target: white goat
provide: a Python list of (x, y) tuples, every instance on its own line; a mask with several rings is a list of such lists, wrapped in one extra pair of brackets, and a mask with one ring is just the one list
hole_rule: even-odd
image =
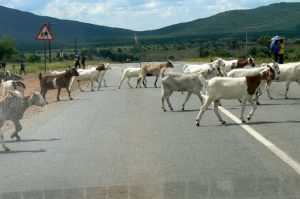
[(26, 88), (25, 84), (21, 81), (10, 80), (3, 82), (5, 81), (0, 80), (0, 87), (1, 85), (3, 90), (2, 93), (2, 97), (8, 96), (7, 95), (8, 91), (12, 91), (15, 90), (20, 91), (23, 95), (24, 93), (24, 89)]
[(10, 96), (6, 97), (3, 102), (2, 100), (0, 103), (0, 139), (2, 144), (2, 147), (7, 151), (9, 151), (9, 148), (5, 146), (4, 140), (3, 131), (1, 128), (4, 125), (5, 121), (9, 120), (13, 121), (13, 122), (15, 126), (15, 130), (11, 137), (12, 138), (16, 137), (17, 141), (21, 139), (19, 135), (18, 136), (18, 132), (22, 130), (22, 125), (21, 127), (20, 121), (22, 118), (24, 113), (30, 106), (34, 105), (41, 106), (45, 105), (46, 102), (40, 93), (36, 92), (35, 92), (30, 96), (23, 97), (23, 96), (20, 92), (16, 91), (12, 91)]
[[(141, 71), (141, 68), (131, 67), (129, 67), (125, 69), (120, 68), (120, 69), (123, 73), (121, 81), (119, 85), (119, 89), (120, 89), (123, 82), (127, 77), (127, 83), (131, 89), (132, 88), (133, 88), (131, 84), (130, 85), (130, 80), (133, 76), (134, 77), (138, 78)], [(138, 85), (141, 89), (140, 81)]]
[[(91, 84), (91, 91), (95, 91), (93, 89), (93, 85), (94, 81), (99, 81), (99, 78), (101, 71), (104, 71), (106, 67), (106, 65), (102, 63), (100, 65), (95, 68), (85, 69), (78, 69), (79, 76), (76, 76), (72, 78), (69, 88), (70, 88), (75, 80), (77, 81), (77, 84), (80, 90), (83, 92), (83, 90), (80, 86), (80, 81), (89, 81)], [(99, 91), (100, 87), (100, 85), (98, 88)]]
[(207, 98), (203, 106), (202, 106), (196, 119), (196, 125), (199, 126), (200, 121), (204, 113), (210, 104), (214, 101), (214, 111), (219, 120), (222, 124), (226, 123), (219, 114), (218, 109), (219, 104), (218, 100), (223, 99), (242, 99), (242, 106), (240, 118), (243, 123), (245, 123), (244, 117), (245, 105), (247, 100), (253, 107), (247, 118), (249, 121), (257, 107), (256, 106), (252, 99), (256, 91), (260, 84), (261, 80), (267, 80), (275, 79), (276, 72), (270, 67), (269, 68), (256, 75), (252, 76), (240, 77), (235, 78), (225, 77), (215, 77), (208, 81), (203, 78), (203, 76), (200, 76), (202, 83), (206, 85), (207, 91)]
[[(280, 80), (274, 80), (277, 82), (286, 82), (286, 86), (285, 95), (284, 94), (285, 99), (288, 99), (287, 95), (287, 91), (288, 93), (290, 83), (296, 81), (300, 86), (300, 62), (292, 62), (294, 63), (280, 64), (279, 65), (280, 72), (279, 79)], [(272, 99), (272, 98), (269, 91), (272, 81), (268, 81), (266, 86), (266, 90), (269, 98)]]
[(199, 64), (185, 64), (183, 67), (183, 72), (186, 73), (194, 73), (206, 71), (210, 69), (217, 69), (221, 74), (220, 68), (223, 67), (223, 61), (222, 63), (220, 59), (218, 59), (214, 61), (209, 63)]
[[(169, 98), (174, 91), (179, 92), (188, 92), (188, 93), (184, 102), (181, 107), (181, 110), (184, 110), (184, 107), (187, 102), (192, 94), (194, 94), (198, 96), (201, 102), (201, 104), (203, 104), (203, 100), (200, 91), (201, 91), (203, 87), (203, 83), (200, 81), (199, 76), (200, 73), (191, 73), (191, 74), (172, 72), (170, 71), (166, 72), (167, 68), (163, 68), (161, 73), (162, 83), (162, 91), (161, 98), (162, 108), (165, 112), (166, 110), (164, 103), (165, 98), (169, 106), (170, 110), (173, 110), (172, 106), (169, 100)], [(211, 74), (212, 69), (208, 68), (207, 70), (202, 72), (201, 74), (206, 78), (208, 78), (212, 76), (216, 76), (218, 74)]]
[[(114, 68), (120, 68), (118, 67), (112, 67), (108, 64), (110, 63), (106, 63), (104, 64), (105, 66), (105, 70), (102, 70), (99, 75), (98, 80), (96, 81), (98, 84), (98, 90), (100, 90), (100, 88), (102, 85), (102, 80), (104, 83), (104, 87), (107, 87), (106, 81), (104, 75), (105, 77), (105, 75), (107, 71), (108, 70)], [(89, 69), (97, 70), (96, 69), (97, 66), (94, 66), (93, 65), (86, 67)], [(88, 87), (90, 82), (88, 82), (87, 87)]]

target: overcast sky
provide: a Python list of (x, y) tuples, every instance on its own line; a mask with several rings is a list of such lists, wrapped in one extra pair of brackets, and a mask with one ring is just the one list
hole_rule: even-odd
[[(197, 19), (211, 16), (221, 12), (237, 9), (249, 9), (281, 2), (276, 0), (192, 0), (0, 0), (0, 5), (21, 10), (30, 12), (39, 15), (55, 17), (57, 18), (74, 20), (106, 26), (124, 28), (134, 30), (149, 30), (156, 29), (182, 22), (186, 22)], [(286, 2), (300, 2), (300, 0), (296, 1), (291, 0)]]

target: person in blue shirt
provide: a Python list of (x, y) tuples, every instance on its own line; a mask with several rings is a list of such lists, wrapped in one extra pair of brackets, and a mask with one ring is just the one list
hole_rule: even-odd
[(279, 46), (278, 40), (276, 40), (273, 45), (271, 51), (273, 53), (274, 57), (274, 61), (277, 62), (278, 62), (278, 58), (280, 49), (280, 44)]

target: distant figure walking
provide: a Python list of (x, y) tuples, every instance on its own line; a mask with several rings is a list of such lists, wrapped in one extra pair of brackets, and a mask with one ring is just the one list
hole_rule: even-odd
[(25, 68), (26, 66), (23, 60), (20, 65), (20, 74), (21, 76), (23, 72), (24, 75), (26, 75), (26, 71)]
[(284, 62), (284, 57), (283, 59), (285, 50), (285, 45), (283, 39), (280, 39), (279, 42), (280, 48), (279, 53), (278, 57), (279, 55), (279, 64), (283, 64)]

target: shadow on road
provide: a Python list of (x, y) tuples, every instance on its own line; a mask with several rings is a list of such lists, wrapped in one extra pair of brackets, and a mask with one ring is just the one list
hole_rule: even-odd
[(4, 141), (6, 142), (4, 143), (8, 143), (23, 142), (45, 142), (58, 141), (63, 139), (59, 138), (51, 138), (49, 139), (24, 139), (19, 141), (15, 140)]
[(291, 123), (300, 123), (300, 121), (292, 120), (289, 120), (285, 121), (262, 121), (252, 122), (248, 122), (244, 124), (232, 123), (226, 123), (225, 126), (230, 126), (245, 125), (253, 126), (257, 125), (272, 124), (276, 124)]
[(19, 150), (5, 151), (0, 151), (0, 155), (8, 154), (12, 154), (27, 153), (37, 153), (46, 152), (46, 151), (45, 149), (42, 149), (38, 150)]

